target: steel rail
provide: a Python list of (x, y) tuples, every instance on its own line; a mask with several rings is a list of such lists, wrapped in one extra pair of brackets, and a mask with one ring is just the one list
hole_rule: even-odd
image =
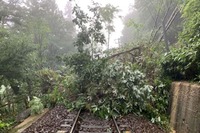
[(82, 109), (80, 109), (75, 119), (71, 129), (69, 133), (73, 133), (75, 129), (77, 123), (81, 110)]

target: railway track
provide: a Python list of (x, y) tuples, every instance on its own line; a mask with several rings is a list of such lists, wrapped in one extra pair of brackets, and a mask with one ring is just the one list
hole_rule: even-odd
[(73, 111), (75, 112), (69, 112), (66, 118), (62, 120), (64, 121), (61, 122), (60, 128), (59, 126), (59, 131), (56, 132), (58, 133), (72, 133), (71, 129), (75, 128), (74, 127), (74, 124), (76, 120), (79, 115), (80, 110), (79, 112)]
[(51, 110), (46, 113), (40, 118), (39, 119), (24, 130), (23, 129), (22, 133), (132, 133), (144, 133), (148, 132), (157, 133), (165, 133), (165, 131), (161, 130), (159, 127), (143, 118), (133, 115), (128, 115), (115, 119), (113, 118), (109, 120), (103, 120), (96, 117), (87, 111), (83, 110), (69, 112), (64, 106), (56, 106), (55, 108)]
[(112, 119), (113, 120), (103, 120), (98, 118), (94, 116), (90, 113), (86, 111), (82, 111), (80, 110), (74, 114), (74, 112), (68, 114), (68, 118), (63, 121), (64, 123), (61, 125), (62, 129), (56, 132), (59, 133), (122, 133), (119, 128), (116, 121), (115, 120), (113, 116)]
[(69, 118), (69, 121), (71, 121), (66, 124), (69, 125), (64, 127), (70, 127), (70, 129), (68, 128), (63, 129), (62, 131), (58, 131), (57, 133), (129, 133), (138, 132), (145, 133), (146, 131), (150, 132), (161, 133), (165, 133), (156, 127), (151, 127), (151, 124), (145, 122), (145, 120), (141, 122), (144, 122), (142, 123), (140, 122), (138, 128), (136, 125), (139, 123), (131, 123), (131, 121), (137, 122), (137, 119), (139, 118), (128, 116), (124, 117), (126, 118), (121, 117), (116, 119), (113, 116), (111, 120), (103, 120), (97, 117), (93, 116), (90, 112), (78, 110), (80, 111), (76, 112), (76, 115), (74, 114), (69, 113), (68, 115), (71, 116), (73, 116), (73, 118)]

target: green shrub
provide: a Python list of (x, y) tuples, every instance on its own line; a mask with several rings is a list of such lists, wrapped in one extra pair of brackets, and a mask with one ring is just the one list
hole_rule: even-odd
[(62, 94), (64, 95), (65, 99), (69, 100), (74, 98), (76, 95), (77, 94), (79, 93), (77, 82), (78, 77), (77, 76), (77, 75), (73, 73), (69, 73), (63, 77), (61, 83), (57, 86), (60, 88), (62, 88)]
[[(118, 115), (132, 113), (130, 112), (142, 113), (142, 111), (146, 109), (147, 104), (152, 97), (151, 92), (153, 87), (145, 84), (145, 75), (137, 70), (133, 70), (133, 66), (130, 64), (124, 64), (117, 61), (113, 63), (106, 65), (100, 61), (94, 61), (94, 63), (88, 65), (88, 69), (85, 70), (85, 80), (87, 80), (87, 89), (80, 97), (82, 96), (84, 100), (82, 102), (85, 106), (87, 108), (96, 114), (100, 116), (105, 118), (114, 115)], [(74, 105), (78, 105), (75, 102)], [(80, 100), (79, 101), (80, 104)]]
[(59, 79), (59, 83), (57, 80), (57, 83), (52, 87), (54, 87), (52, 91), (49, 91), (49, 93), (43, 95), (42, 100), (44, 104), (45, 107), (49, 107), (51, 108), (58, 104), (65, 104), (73, 100), (79, 92), (78, 88), (77, 87), (77, 76), (73, 73), (69, 71), (64, 75), (60, 76)]
[(188, 47), (185, 47), (187, 46), (177, 49), (173, 49), (172, 51), (165, 55), (165, 56), (161, 64), (163, 69), (163, 73), (164, 75), (169, 77), (174, 80), (197, 80), (200, 73), (200, 43), (196, 43), (198, 44), (192, 44)]
[(0, 108), (1, 106), (0, 111), (0, 118), (5, 115), (6, 117), (6, 115), (10, 115), (12, 114), (11, 111), (12, 111), (10, 107), (9, 107), (15, 100), (13, 96), (13, 92), (10, 85), (4, 86), (5, 85), (1, 85), (0, 88)]
[[(168, 96), (168, 91), (166, 88), (158, 86), (161, 84), (153, 84), (154, 81), (159, 73), (160, 69), (160, 65), (158, 66), (160, 59), (160, 52), (153, 53), (154, 47), (150, 48), (152, 52), (149, 52), (149, 49), (145, 47), (144, 55), (139, 58), (137, 58), (135, 63), (133, 64), (129, 62), (123, 63), (119, 61), (110, 60), (102, 59), (93, 59), (85, 53), (77, 54), (66, 60), (66, 64), (67, 64), (73, 68), (75, 74), (77, 74), (77, 78), (73, 83), (73, 87), (77, 90), (75, 96), (72, 100), (67, 102), (67, 107), (73, 109), (77, 109), (84, 108), (88, 109), (95, 114), (103, 118), (107, 118), (111, 116), (123, 115), (131, 113), (135, 113), (145, 116), (154, 122), (162, 125), (167, 123), (166, 110), (168, 106), (168, 100), (166, 100)], [(151, 84), (160, 87), (154, 87), (148, 84)], [(145, 71), (145, 74), (141, 73)], [(145, 76), (147, 72), (147, 76)]]
[(5, 132), (9, 129), (10, 125), (9, 123), (6, 123), (0, 120), (0, 132)]
[(44, 94), (43, 100), (45, 107), (52, 108), (56, 106), (56, 105), (62, 103), (60, 104), (64, 103), (65, 100), (68, 100), (64, 98), (64, 96), (66, 93), (62, 91), (64, 90), (59, 90), (56, 86), (52, 92), (48, 94)]
[(41, 91), (43, 94), (47, 94), (49, 92), (53, 91), (53, 90), (55, 86), (59, 81), (60, 75), (54, 71), (49, 69), (43, 69), (39, 71), (38, 70), (37, 74), (40, 80), (40, 83)]
[(200, 42), (200, 20), (199, 22), (200, 14), (200, 7), (199, 0), (184, 0), (184, 5), (182, 11), (182, 16), (184, 19), (183, 31), (182, 32), (180, 37), (181, 37), (180, 39), (186, 43), (195, 43)]
[(68, 65), (73, 68), (74, 71), (73, 71), (77, 76), (78, 77), (75, 82), (80, 92), (80, 93), (84, 93), (87, 89), (91, 82), (99, 84), (98, 83), (101, 79), (102, 74), (102, 70), (104, 69), (105, 64), (105, 60), (101, 59), (102, 60), (92, 60), (90, 56), (86, 53), (82, 53), (80, 54), (76, 54), (66, 60), (67, 65)]
[[(145, 75), (139, 71), (137, 70), (133, 70), (131, 64), (126, 64), (126, 65), (118, 61), (108, 65), (105, 70), (104, 68), (102, 79), (99, 85), (95, 87), (91, 86), (88, 91), (88, 95), (90, 96), (90, 100), (95, 104), (92, 106), (94, 109), (93, 111), (96, 112), (102, 116), (103, 113), (105, 115), (104, 116), (112, 114), (119, 114), (117, 115), (125, 114), (133, 112), (140, 113), (144, 110), (145, 110), (147, 104), (150, 100), (152, 96), (151, 94), (152, 88), (153, 90), (152, 86), (146, 85), (144, 79)], [(95, 109), (95, 105), (99, 108), (97, 110)], [(97, 91), (95, 92), (99, 95), (97, 95), (92, 91)], [(94, 89), (92, 90), (92, 88), (96, 88)]]
[(168, 91), (164, 85), (160, 82), (155, 85), (158, 87), (154, 87), (148, 84), (146, 76), (140, 71), (135, 66), (135, 64), (127, 63), (123, 63), (119, 61), (112, 61), (110, 62), (103, 59), (101, 60), (93, 60), (84, 65), (81, 74), (73, 84), (79, 84), (73, 86), (80, 91), (76, 91), (75, 99), (68, 101), (67, 107), (71, 109), (77, 109), (84, 108), (88, 109), (96, 115), (102, 118), (107, 118), (112, 116), (125, 115), (130, 113), (134, 113), (145, 116), (154, 122), (162, 125), (167, 123), (166, 110), (168, 106)]
[(41, 102), (40, 98), (34, 96), (32, 100), (30, 101), (29, 105), (31, 109), (31, 114), (33, 115), (41, 113), (44, 107), (42, 102)]

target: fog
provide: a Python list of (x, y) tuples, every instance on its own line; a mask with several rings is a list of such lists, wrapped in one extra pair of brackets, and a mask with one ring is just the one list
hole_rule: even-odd
[[(105, 4), (110, 4), (118, 8), (120, 11), (117, 16), (114, 20), (115, 32), (114, 31), (111, 35), (110, 42), (110, 47), (117, 47), (119, 42), (118, 42), (120, 37), (122, 36), (122, 31), (124, 27), (123, 20), (123, 19), (128, 13), (131, 8), (133, 8), (134, 2), (134, 0), (121, 0), (117, 1), (113, 0), (94, 0), (94, 2), (98, 2), (99, 3), (103, 6), (107, 5)], [(76, 2), (83, 10), (87, 12), (88, 8), (89, 4), (90, 6), (92, 2), (91, 0), (76, 0)], [(65, 8), (67, 1), (61, 0), (56, 0), (57, 3), (60, 10), (61, 9), (63, 12), (65, 9)]]

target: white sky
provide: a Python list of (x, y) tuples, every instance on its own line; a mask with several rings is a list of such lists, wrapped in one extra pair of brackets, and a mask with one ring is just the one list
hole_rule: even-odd
[[(123, 17), (127, 14), (130, 8), (131, 7), (129, 6), (134, 4), (134, 0), (94, 0), (92, 1), (97, 2), (103, 5), (105, 5), (109, 3), (117, 7), (119, 7), (117, 8), (121, 10), (120, 11), (118, 15), (122, 16)], [(110, 47), (116, 47), (119, 45), (116, 42), (117, 39), (121, 37), (121, 32), (124, 26), (122, 20), (123, 19), (117, 18), (119, 19), (115, 19), (114, 22), (115, 28), (115, 32), (114, 32), (111, 34)], [(77, 2), (78, 4), (83, 10), (87, 10), (88, 5), (91, 5), (91, 0), (76, 0), (76, 4)], [(56, 0), (57, 3), (59, 8), (62, 10), (64, 10), (66, 4), (68, 0)]]

